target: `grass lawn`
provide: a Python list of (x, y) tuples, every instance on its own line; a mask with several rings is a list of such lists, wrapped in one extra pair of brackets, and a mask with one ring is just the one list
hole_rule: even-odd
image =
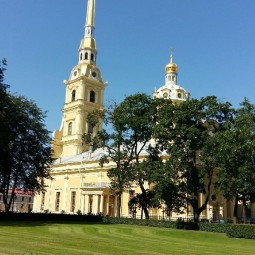
[(0, 255), (10, 254), (13, 255), (40, 255), (44, 254), (65, 255), (92, 254), (99, 255), (107, 254), (112, 255), (131, 255), (142, 254), (150, 255), (154, 254), (187, 255), (198, 255), (207, 254), (216, 255), (220, 254), (225, 255), (250, 255), (255, 254), (255, 240), (231, 239), (222, 234), (194, 231), (188, 231), (171, 229), (124, 225), (77, 224), (67, 224), (45, 223), (35, 222), (31, 223), (19, 222), (0, 222)]

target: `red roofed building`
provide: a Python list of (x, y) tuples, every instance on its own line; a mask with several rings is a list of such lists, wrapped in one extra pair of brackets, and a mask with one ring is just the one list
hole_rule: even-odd
[[(14, 201), (11, 206), (10, 211), (13, 212), (25, 212), (23, 213), (31, 212), (33, 207), (34, 193), (31, 191), (26, 191), (18, 190), (19, 189), (15, 190), (15, 194)], [(0, 193), (0, 211), (5, 211), (5, 208), (3, 200), (3, 194)], [(12, 191), (10, 189), (9, 193), (10, 195)]]

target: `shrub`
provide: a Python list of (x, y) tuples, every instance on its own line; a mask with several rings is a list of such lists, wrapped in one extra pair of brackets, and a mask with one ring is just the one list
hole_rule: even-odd
[(200, 229), (198, 223), (196, 222), (184, 222), (184, 229), (187, 230), (199, 230)]
[(198, 222), (199, 228), (202, 231), (214, 232), (221, 233), (226, 233), (227, 230), (231, 224), (223, 223), (208, 223), (200, 222), (199, 224)]
[(175, 228), (177, 228), (177, 222), (175, 221), (167, 221), (151, 220), (141, 219), (123, 218), (105, 217), (104, 216), (103, 221), (104, 223), (109, 224), (119, 224), (138, 225), (145, 226), (156, 227)]
[(255, 239), (255, 226), (253, 225), (240, 225), (236, 224), (234, 225), (230, 225), (226, 232), (228, 237), (238, 238)]

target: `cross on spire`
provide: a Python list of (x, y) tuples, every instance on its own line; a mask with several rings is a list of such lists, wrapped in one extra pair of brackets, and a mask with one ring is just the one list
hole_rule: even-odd
[(170, 63), (173, 63), (173, 50), (175, 49), (171, 48), (170, 49)]

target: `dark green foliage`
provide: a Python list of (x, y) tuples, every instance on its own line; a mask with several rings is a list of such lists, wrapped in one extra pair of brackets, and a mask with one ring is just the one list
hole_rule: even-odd
[(175, 228), (176, 230), (177, 226), (177, 222), (175, 221), (163, 221), (153, 220), (141, 219), (123, 218), (104, 217), (103, 220), (104, 223), (109, 224), (121, 224), (136, 225), (145, 226), (156, 227)]
[[(49, 165), (52, 161), (51, 156), (51, 151), (49, 131), (45, 127), (44, 121), (45, 113), (39, 109), (35, 103), (26, 99), (25, 97), (13, 95), (4, 90), (0, 102), (0, 191), (3, 195), (3, 200), (6, 212), (8, 212), (13, 201), (15, 193), (15, 189), (38, 191), (44, 189), (44, 184), (43, 179), (49, 177)], [(1, 78), (3, 82), (4, 77), (2, 69)]]
[[(165, 165), (163, 170), (164, 182), (168, 179), (168, 183), (164, 185), (170, 187), (169, 194), (174, 207), (177, 211), (181, 205), (179, 201), (185, 201), (186, 204), (190, 204), (193, 209), (194, 221), (198, 221), (200, 213), (206, 208), (210, 196), (212, 185), (212, 177), (214, 173), (215, 166), (210, 153), (205, 153), (205, 151), (210, 152), (210, 148), (215, 145), (211, 142), (213, 134), (220, 130), (227, 119), (231, 118), (231, 111), (229, 103), (220, 103), (215, 96), (201, 98), (200, 100), (194, 99), (188, 100), (177, 105), (170, 102), (165, 102), (163, 106), (159, 108), (157, 116), (157, 124), (154, 133), (162, 150), (166, 150), (170, 156)], [(201, 193), (205, 195), (204, 203), (199, 206), (199, 197)], [(159, 179), (155, 182), (158, 186), (163, 181)]]
[(226, 199), (235, 199), (236, 206), (238, 201), (242, 201), (243, 209), (243, 221), (246, 222), (247, 216), (246, 214), (247, 210), (247, 204), (254, 201), (255, 187), (255, 106), (250, 103), (248, 99), (244, 99), (240, 108), (236, 110), (233, 120), (227, 122), (224, 126), (225, 130), (215, 135), (214, 139), (217, 144), (212, 151), (217, 162), (217, 166), (219, 170), (217, 186)]
[(221, 233), (226, 233), (229, 228), (231, 224), (225, 223), (209, 223), (199, 222), (198, 225), (199, 225), (199, 229), (202, 231), (214, 232)]
[(237, 238), (254, 239), (255, 239), (255, 226), (253, 225), (230, 225), (226, 231), (228, 237)]
[(5, 84), (4, 81), (4, 76), (6, 69), (7, 63), (6, 59), (2, 59), (2, 61), (0, 61), (0, 97), (2, 101), (2, 97), (5, 92), (6, 94), (6, 92), (9, 87), (9, 85)]
[(142, 209), (143, 210), (147, 219), (149, 217), (148, 208), (148, 193), (144, 187), (144, 183), (148, 178), (146, 172), (148, 168), (141, 164), (140, 159), (141, 153), (148, 148), (148, 143), (152, 136), (154, 117), (157, 108), (155, 102), (146, 94), (137, 94), (126, 97), (121, 103), (112, 105), (105, 111), (104, 118), (105, 123), (108, 127), (107, 130), (98, 133), (92, 140), (93, 149), (100, 147), (106, 148), (107, 154), (100, 159), (100, 165), (102, 166), (110, 160), (117, 164), (116, 166), (108, 171), (108, 176), (111, 182), (111, 188), (113, 193), (117, 195), (117, 213), (120, 217), (121, 199), (122, 193), (130, 188), (132, 183), (136, 182), (139, 186), (141, 190), (141, 194), (139, 194)]

